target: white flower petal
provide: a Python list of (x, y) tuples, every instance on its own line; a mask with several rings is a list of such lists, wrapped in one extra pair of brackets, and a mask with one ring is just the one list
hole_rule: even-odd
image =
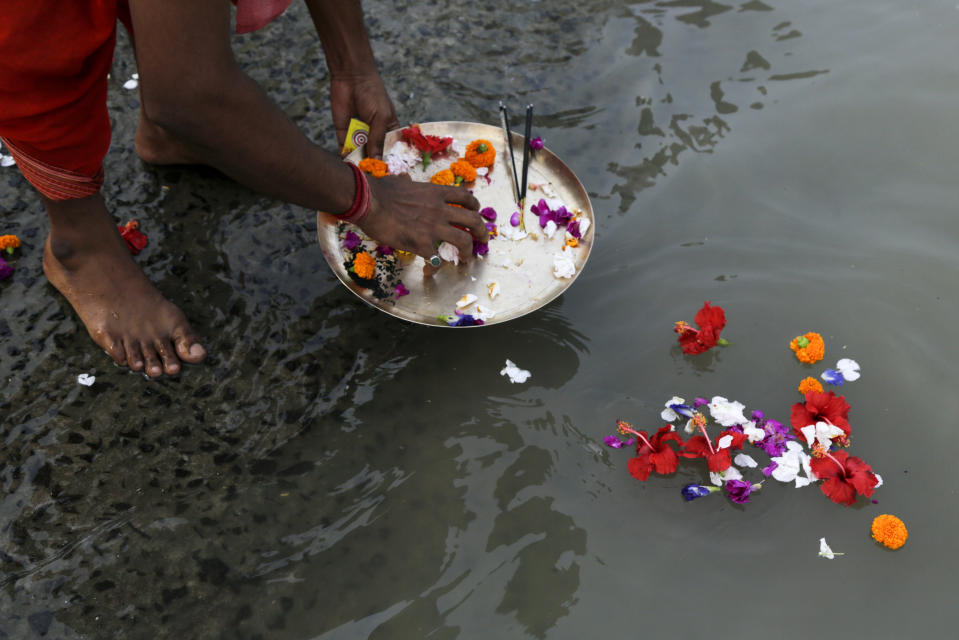
[(831, 549), (826, 542), (826, 540), (824, 537), (820, 539), (820, 548), (819, 555), (826, 558), (830, 559), (834, 559), (835, 555), (836, 555)]
[(456, 303), (456, 307), (461, 309), (466, 307), (472, 304), (477, 300), (477, 296), (473, 294), (464, 294)]
[(741, 467), (750, 468), (754, 468), (758, 466), (758, 463), (749, 455), (744, 453), (740, 453), (733, 458), (733, 463)]
[(9, 155), (0, 155), (0, 167), (8, 167), (12, 166), (16, 164), (14, 157)]
[(491, 300), (495, 299), (500, 293), (500, 285), (496, 282), (491, 282), (487, 285), (488, 295)]
[(747, 420), (743, 413), (745, 406), (741, 403), (734, 401), (730, 401), (723, 397), (719, 396), (714, 396), (708, 406), (711, 415), (717, 422), (723, 426), (730, 426), (747, 423)]
[(137, 88), (138, 84), (138, 80), (134, 79), (130, 79), (123, 84), (123, 88), (127, 90), (132, 90)]
[(713, 485), (718, 486), (724, 486), (725, 482), (729, 480), (742, 480), (743, 476), (735, 466), (731, 466), (722, 472), (710, 472), (710, 478)]
[(459, 265), (460, 258), (458, 248), (450, 243), (443, 241), (437, 249), (438, 256), (445, 261), (453, 263), (455, 265)]
[(559, 278), (572, 278), (576, 273), (575, 264), (571, 256), (565, 254), (568, 252), (560, 252), (554, 255), (553, 268), (554, 277)]
[(488, 167), (481, 167), (476, 169), (476, 172), (478, 176), (485, 176), (487, 175), (489, 171)]
[(133, 73), (131, 77), (133, 78), (131, 79), (138, 80), (139, 78), (139, 74), (137, 73)]
[(589, 228), (591, 224), (590, 219), (583, 217), (578, 217), (577, 220), (579, 220), (579, 228), (581, 236), (585, 237), (586, 233)]
[(729, 448), (734, 438), (730, 435), (726, 435), (721, 437), (718, 441), (718, 448), (722, 449)]
[(881, 487), (883, 483), (882, 477), (878, 474), (874, 472), (875, 477), (876, 477), (878, 482), (875, 486), (874, 489)]
[(473, 314), (475, 318), (485, 321), (492, 318), (496, 315), (495, 311), (490, 308), (477, 304), (475, 308), (475, 312)]
[(520, 369), (517, 365), (508, 359), (506, 361), (506, 365), (499, 374), (508, 376), (511, 383), (522, 383), (531, 377), (531, 373), (527, 370)]
[(96, 379), (94, 375), (84, 373), (77, 376), (77, 382), (81, 385), (89, 387), (93, 385)]
[(844, 358), (837, 361), (837, 369), (843, 376), (846, 381), (854, 381), (860, 378), (860, 366), (855, 360)]
[(685, 428), (685, 432), (688, 434), (693, 434), (697, 428), (695, 424), (693, 418), (687, 421)]
[(555, 234), (558, 228), (554, 220), (549, 220), (543, 229), (543, 232), (546, 237), (551, 239)]
[(763, 440), (767, 434), (763, 429), (757, 427), (755, 421), (750, 421), (743, 425), (743, 431), (750, 443), (754, 443)]

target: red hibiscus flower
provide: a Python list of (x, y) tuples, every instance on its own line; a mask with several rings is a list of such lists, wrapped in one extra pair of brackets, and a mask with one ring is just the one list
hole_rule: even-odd
[(139, 231), (139, 224), (137, 220), (130, 220), (124, 225), (118, 225), (118, 229), (123, 239), (126, 243), (132, 255), (137, 255), (147, 245), (148, 239), (146, 235)]
[(721, 331), (724, 327), (726, 322), (723, 309), (718, 306), (711, 306), (707, 300), (693, 319), (699, 327), (698, 331), (684, 321), (675, 322), (674, 331), (679, 334), (678, 341), (684, 353), (693, 355), (702, 353), (712, 348), (718, 344), (723, 345), (728, 343), (719, 337)]
[(797, 438), (801, 441), (805, 441), (805, 437), (800, 430), (809, 425), (814, 425), (818, 422), (827, 422), (843, 430), (847, 439), (852, 431), (847, 419), (850, 407), (845, 401), (843, 396), (836, 396), (832, 391), (826, 392), (808, 391), (805, 395), (805, 402), (794, 404), (791, 411), (791, 424)]
[(433, 154), (441, 152), (448, 148), (452, 142), (453, 138), (423, 134), (418, 125), (414, 124), (402, 130), (401, 135), (404, 141), (412, 145), (425, 154)]
[(849, 506), (855, 503), (858, 493), (868, 497), (872, 496), (873, 490), (878, 483), (878, 479), (869, 465), (857, 457), (851, 456), (846, 451), (836, 451), (811, 460), (810, 467), (817, 478), (825, 480), (820, 487), (822, 492), (834, 502)]
[[(697, 458), (701, 457), (706, 459), (709, 472), (722, 472), (729, 468), (732, 463), (730, 451), (734, 449), (742, 449), (743, 443), (748, 437), (743, 433), (727, 430), (721, 433), (713, 444), (705, 435), (696, 435), (689, 438), (686, 442), (680, 455), (687, 458)], [(730, 446), (720, 448), (719, 441), (725, 436), (731, 436)]]
[(658, 430), (651, 438), (643, 431), (637, 431), (630, 428), (628, 432), (636, 436), (638, 440), (637, 447), (637, 456), (629, 459), (628, 464), (628, 470), (631, 475), (641, 481), (646, 481), (652, 471), (661, 474), (671, 474), (678, 468), (678, 455), (667, 443), (674, 440), (682, 448), (683, 442), (679, 435), (671, 430), (671, 425), (666, 425)]

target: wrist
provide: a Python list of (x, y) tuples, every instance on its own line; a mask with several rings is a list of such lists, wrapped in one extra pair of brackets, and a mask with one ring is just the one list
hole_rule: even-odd
[(353, 173), (354, 181), (354, 196), (350, 208), (339, 214), (335, 214), (338, 219), (354, 224), (358, 226), (366, 219), (370, 212), (372, 204), (372, 194), (368, 179), (364, 173), (354, 163), (347, 163)]

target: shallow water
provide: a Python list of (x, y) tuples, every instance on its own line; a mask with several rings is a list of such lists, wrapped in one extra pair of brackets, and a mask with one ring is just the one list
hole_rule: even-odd
[[(595, 251), (576, 284), (547, 308), (504, 326), (457, 332), (411, 326), (368, 308), (334, 280), (319, 253), (312, 213), (252, 194), (209, 170), (145, 167), (132, 152), (137, 96), (120, 87), (134, 70), (127, 42), (121, 42), (110, 99), (115, 125), (105, 193), (119, 221), (139, 217), (151, 245), (137, 260), (205, 337), (212, 358), (175, 379), (150, 382), (112, 366), (41, 274), (45, 220), (37, 197), (13, 169), (0, 169), (3, 230), (25, 240), (15, 279), (0, 285), (2, 456), (0, 638), (568, 638), (589, 636), (778, 637), (950, 637), (955, 626), (956, 457), (954, 376), (959, 222), (955, 202), (958, 9), (954, 2), (575, 2), (518, 3), (367, 2), (370, 30), (402, 121), (466, 119), (495, 123), (497, 100), (536, 104), (536, 133), (577, 172), (591, 194), (598, 224)], [(863, 378), (841, 389), (852, 407), (853, 453), (868, 461), (886, 480), (871, 502), (842, 508), (817, 491), (770, 483), (744, 508), (716, 496), (686, 504), (678, 489), (705, 476), (700, 464), (685, 463), (677, 474), (639, 483), (626, 473), (627, 453), (602, 447), (618, 418), (653, 429), (666, 398), (723, 395), (786, 422), (798, 380), (845, 355), (861, 362)], [(297, 4), (273, 26), (235, 41), (242, 62), (310, 135), (332, 147), (322, 55)], [(677, 349), (671, 323), (692, 316), (705, 299), (727, 309), (729, 347), (691, 359)], [(907, 522), (911, 539), (894, 554), (872, 543), (868, 525), (878, 513), (895, 513)], [(807, 370), (785, 348), (790, 337), (813, 329), (827, 338), (827, 362)], [(534, 374), (528, 384), (511, 385), (497, 373), (507, 357)], [(816, 556), (822, 536), (843, 556), (831, 561)], [(98, 375), (91, 389), (75, 384), (81, 371)]]

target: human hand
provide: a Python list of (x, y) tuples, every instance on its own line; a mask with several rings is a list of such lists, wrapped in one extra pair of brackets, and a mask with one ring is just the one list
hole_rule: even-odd
[(356, 75), (334, 75), (331, 81), (331, 110), (339, 147), (343, 146), (351, 118), (355, 117), (370, 125), (370, 134), (366, 149), (367, 156), (378, 158), (382, 157), (384, 139), (387, 131), (398, 128), (399, 124), (393, 104), (379, 74), (374, 71), (369, 73)]
[[(445, 241), (457, 246), (461, 259), (466, 260), (472, 257), (473, 239), (488, 243), (489, 235), (484, 221), (478, 214), (479, 202), (469, 191), (461, 187), (440, 186), (427, 183), (415, 183), (406, 176), (390, 176), (370, 181), (372, 200), (370, 213), (359, 226), (369, 236), (394, 248), (413, 252), (427, 259), (436, 253), (438, 245)], [(456, 203), (464, 208), (450, 206)]]

